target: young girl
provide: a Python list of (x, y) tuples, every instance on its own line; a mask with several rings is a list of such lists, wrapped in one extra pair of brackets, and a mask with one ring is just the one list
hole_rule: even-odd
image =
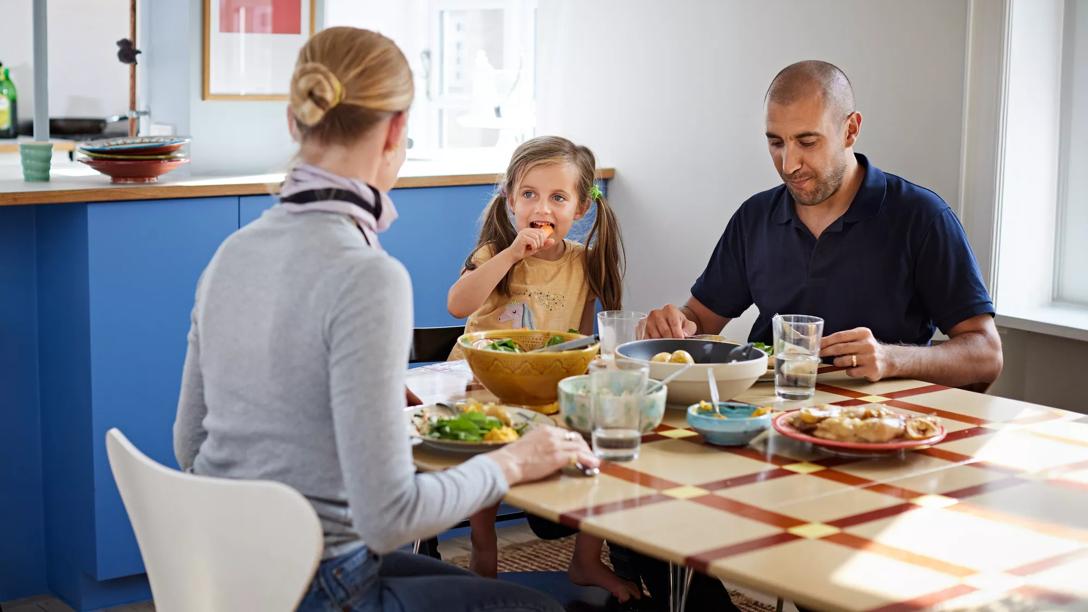
[[(595, 182), (595, 157), (589, 149), (557, 136), (532, 138), (516, 149), (496, 195), (487, 207), (477, 245), (464, 264), (463, 274), (448, 292), (448, 310), (454, 317), (468, 317), (466, 332), (521, 328), (563, 331), (573, 328), (584, 334), (593, 333), (594, 301), (599, 300), (606, 311), (621, 309), (624, 254), (617, 221)], [(618, 577), (600, 561), (602, 539), (581, 532), (576, 539), (575, 550), (568, 573), (573, 583), (605, 587), (622, 602), (641, 594), (637, 586)], [(497, 571), (496, 506), (480, 511), (471, 517), (472, 569), (480, 575), (495, 577)], [(594, 203), (598, 209), (586, 246), (565, 238), (575, 221), (584, 217)]]

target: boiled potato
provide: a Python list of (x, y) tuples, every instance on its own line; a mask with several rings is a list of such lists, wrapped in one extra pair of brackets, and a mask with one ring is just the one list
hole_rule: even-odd
[(694, 359), (689, 352), (682, 350), (677, 350), (672, 353), (669, 359), (669, 362), (673, 363), (690, 364), (694, 364)]
[(661, 363), (669, 362), (671, 354), (667, 352), (661, 352), (656, 354), (652, 357), (651, 361)]

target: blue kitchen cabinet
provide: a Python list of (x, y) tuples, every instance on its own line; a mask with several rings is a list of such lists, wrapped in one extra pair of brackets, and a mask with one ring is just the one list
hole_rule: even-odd
[(238, 199), (233, 197), (136, 202), (38, 206), (37, 235), (40, 409), (42, 431), (46, 542), (50, 588), (78, 609), (90, 609), (149, 597), (139, 551), (111, 473), (104, 443), (105, 432), (118, 426), (145, 454), (166, 465), (174, 465), (171, 426), (175, 413), (193, 298), (198, 277), (217, 247), (238, 225)]

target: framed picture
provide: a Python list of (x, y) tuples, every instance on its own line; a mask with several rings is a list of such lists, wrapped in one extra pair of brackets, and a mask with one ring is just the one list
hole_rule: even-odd
[(298, 52), (315, 30), (315, 0), (204, 0), (203, 37), (203, 100), (287, 100), (290, 77)]

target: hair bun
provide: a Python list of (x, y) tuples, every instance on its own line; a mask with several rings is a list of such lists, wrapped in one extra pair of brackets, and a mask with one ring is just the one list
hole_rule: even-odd
[(297, 66), (292, 79), (292, 89), (290, 95), (290, 106), (297, 120), (305, 126), (313, 126), (320, 122), (327, 112), (339, 104), (344, 96), (343, 88), (337, 76), (324, 65), (316, 62), (306, 62)]

